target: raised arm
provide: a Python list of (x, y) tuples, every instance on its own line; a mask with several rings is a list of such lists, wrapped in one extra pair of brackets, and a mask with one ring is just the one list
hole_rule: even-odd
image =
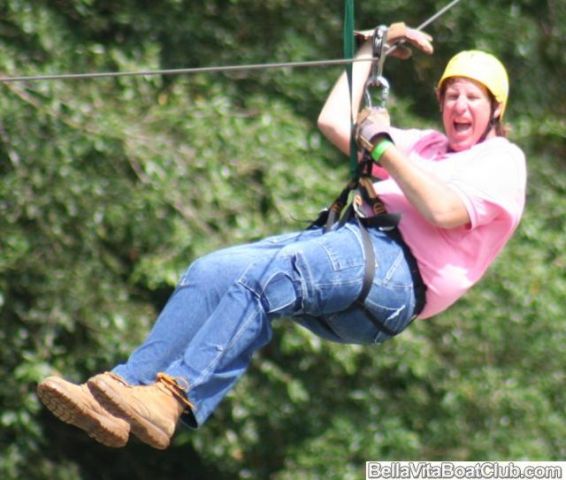
[(371, 67), (372, 50), (370, 41), (366, 40), (362, 45), (355, 56), (355, 60), (366, 59), (368, 61), (357, 61), (353, 63), (352, 76), (352, 101), (350, 105), (350, 96), (347, 76), (345, 72), (341, 74), (330, 93), (318, 117), (318, 127), (326, 138), (347, 156), (350, 150), (351, 122), (353, 111), (357, 114), (364, 91), (364, 86), (369, 74)]
[[(341, 151), (348, 155), (351, 130), (352, 111), (357, 115), (364, 92), (364, 87), (371, 68), (372, 48), (371, 42), (373, 30), (357, 32), (358, 38), (365, 39), (355, 57), (352, 70), (352, 100), (351, 105), (347, 75), (344, 71), (338, 79), (326, 101), (319, 115), (318, 126), (327, 139)], [(412, 46), (428, 54), (433, 53), (432, 38), (427, 34), (408, 27), (402, 22), (390, 24), (387, 33), (387, 42), (389, 46), (395, 44), (397, 48), (389, 54), (393, 56), (404, 59), (410, 57), (411, 52), (407, 45)]]

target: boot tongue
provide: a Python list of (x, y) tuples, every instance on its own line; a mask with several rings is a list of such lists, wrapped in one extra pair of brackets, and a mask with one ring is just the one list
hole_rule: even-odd
[[(173, 396), (182, 406), (183, 411), (186, 407), (193, 411), (194, 406), (188, 399), (186, 394), (187, 394), (189, 387), (185, 379), (181, 379), (177, 380), (169, 375), (162, 373), (158, 373), (157, 376), (158, 379), (157, 386), (166, 393)], [(181, 385), (182, 383), (186, 385)]]

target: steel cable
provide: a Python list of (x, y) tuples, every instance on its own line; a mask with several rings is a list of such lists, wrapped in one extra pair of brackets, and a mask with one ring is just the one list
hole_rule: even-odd
[[(339, 65), (350, 64), (354, 62), (365, 61), (371, 61), (371, 59), (327, 59), (325, 60), (297, 61), (251, 64), (216, 66), (170, 69), (142, 70), (141, 71), (77, 73), (49, 74), (22, 76), (0, 76), (0, 82), (26, 82), (106, 78), (134, 76), (177, 75), (182, 75), (202, 73), (216, 73), (237, 72), (268, 69), (283, 68), (324, 67)], [(417, 30), (421, 30), (433, 22), (447, 11), (462, 0), (454, 0), (440, 10), (416, 28)], [(385, 54), (390, 54), (396, 47), (394, 44)]]

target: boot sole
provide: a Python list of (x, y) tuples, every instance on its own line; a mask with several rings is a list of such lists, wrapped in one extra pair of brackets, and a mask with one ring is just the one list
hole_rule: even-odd
[(166, 449), (170, 443), (171, 436), (164, 432), (137, 412), (122, 400), (122, 396), (118, 390), (114, 389), (113, 385), (100, 375), (89, 380), (87, 385), (97, 400), (112, 414), (125, 420), (130, 424), (131, 431), (138, 439), (154, 448), (162, 450)]
[(38, 386), (37, 391), (38, 396), (44, 405), (61, 421), (79, 428), (86, 432), (89, 436), (98, 442), (108, 447), (115, 448), (124, 447), (127, 443), (128, 439), (128, 435), (122, 436), (118, 435), (108, 428), (104, 426), (98, 414), (76, 403), (58, 383), (43, 383)]

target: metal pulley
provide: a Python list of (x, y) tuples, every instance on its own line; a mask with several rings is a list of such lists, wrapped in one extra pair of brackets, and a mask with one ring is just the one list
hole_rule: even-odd
[(383, 68), (386, 56), (386, 45), (388, 26), (381, 25), (374, 30), (372, 38), (372, 55), (373, 59), (371, 71), (365, 85), (364, 98), (366, 107), (373, 107), (373, 105), (371, 89), (380, 89), (380, 101), (378, 107), (384, 107), (388, 98), (389, 92), (389, 83), (383, 75)]

